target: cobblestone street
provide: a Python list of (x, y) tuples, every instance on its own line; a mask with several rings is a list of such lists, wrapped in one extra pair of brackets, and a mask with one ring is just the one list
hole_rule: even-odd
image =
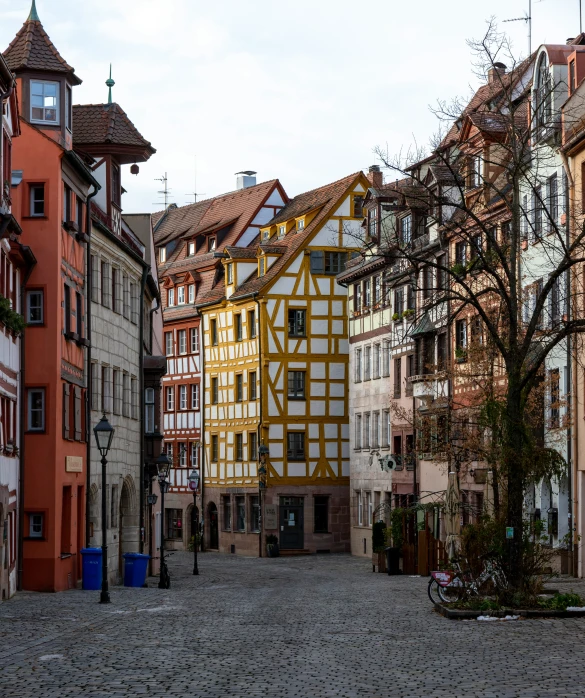
[[(168, 696), (222, 697), (227, 696), (373, 697), (400, 696), (523, 696), (583, 696), (585, 689), (585, 620), (540, 620), (486, 623), (449, 621), (435, 614), (426, 595), (427, 579), (392, 577), (372, 573), (367, 561), (344, 556), (319, 556), (257, 560), (210, 554), (200, 556), (200, 577), (191, 576), (192, 556), (178, 553), (170, 558), (172, 589), (162, 592), (151, 577), (149, 589), (113, 588), (110, 606), (99, 606), (97, 592), (72, 591), (56, 595), (23, 593), (0, 605), (0, 697), (5, 698)], [(563, 590), (582, 585), (562, 581)]]

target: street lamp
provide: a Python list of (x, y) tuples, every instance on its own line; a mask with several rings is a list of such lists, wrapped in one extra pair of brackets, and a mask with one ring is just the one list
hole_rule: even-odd
[(192, 519), (195, 523), (194, 530), (194, 560), (193, 575), (199, 575), (197, 556), (198, 519), (197, 512), (197, 503), (196, 499), (198, 491), (200, 479), (199, 470), (193, 469), (188, 478), (190, 488), (193, 492), (193, 515)]
[(114, 434), (114, 429), (110, 424), (104, 411), (103, 416), (100, 421), (94, 428), (94, 433), (98, 449), (101, 455), (102, 475), (102, 500), (101, 504), (102, 514), (102, 581), (100, 599), (100, 603), (110, 603), (110, 598), (108, 584), (108, 563), (107, 540), (107, 512), (106, 489), (106, 480), (107, 476), (106, 469), (107, 462), (106, 457), (110, 449)]
[(157, 459), (156, 462), (158, 473), (158, 478), (161, 495), (161, 531), (160, 554), (160, 574), (158, 588), (163, 589), (168, 588), (164, 572), (164, 545), (165, 541), (164, 534), (164, 520), (165, 516), (164, 497), (168, 484), (167, 480), (170, 470), (171, 462), (167, 454), (163, 451)]
[(259, 488), (259, 519), (258, 523), (259, 535), (259, 557), (262, 557), (262, 493), (267, 484), (267, 478), (266, 459), (269, 454), (269, 448), (263, 442), (259, 447), (258, 451), (259, 461), (259, 466), (258, 470), (259, 480), (258, 484)]

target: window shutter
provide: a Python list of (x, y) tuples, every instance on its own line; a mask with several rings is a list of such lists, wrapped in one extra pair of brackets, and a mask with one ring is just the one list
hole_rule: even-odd
[(312, 274), (324, 274), (324, 251), (311, 251), (310, 256), (310, 263), (311, 267), (310, 270)]
[(81, 441), (82, 434), (81, 417), (81, 388), (74, 385), (74, 425), (75, 435), (74, 437), (76, 441)]
[(64, 382), (63, 387), (63, 439), (70, 439), (70, 384)]

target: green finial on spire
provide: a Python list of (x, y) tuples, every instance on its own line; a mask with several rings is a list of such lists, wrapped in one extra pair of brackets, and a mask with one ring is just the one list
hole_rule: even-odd
[(109, 79), (105, 83), (108, 88), (109, 88), (108, 97), (108, 104), (112, 104), (112, 88), (115, 84), (115, 82), (112, 78), (112, 66), (110, 63), (110, 74)]
[(36, 7), (36, 1), (32, 0), (32, 4), (29, 16), (27, 21), (36, 21), (40, 22), (40, 20)]

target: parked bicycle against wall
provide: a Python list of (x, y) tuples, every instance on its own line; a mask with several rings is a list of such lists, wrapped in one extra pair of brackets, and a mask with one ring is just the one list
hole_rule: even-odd
[(483, 562), (483, 569), (476, 578), (470, 569), (463, 569), (459, 560), (453, 560), (452, 569), (448, 570), (431, 572), (431, 579), (428, 586), (428, 594), (431, 601), (437, 604), (437, 597), (444, 603), (452, 603), (473, 595), (479, 596), (482, 589), (490, 581), (496, 589), (502, 590), (507, 588), (508, 584), (505, 574), (498, 561), (492, 554), (482, 556)]

